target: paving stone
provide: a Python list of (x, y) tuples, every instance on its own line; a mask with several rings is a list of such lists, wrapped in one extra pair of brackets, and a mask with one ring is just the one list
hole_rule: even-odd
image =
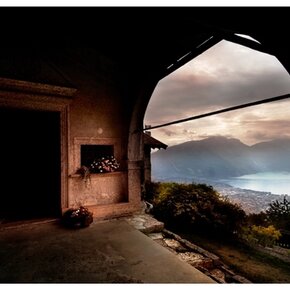
[(147, 229), (142, 225), (135, 225), (135, 228), (138, 230), (143, 231)]
[(232, 277), (233, 280), (237, 282), (242, 284), (247, 283), (252, 283), (250, 281), (243, 277), (239, 275), (236, 275)]
[(128, 218), (126, 218), (127, 222), (133, 226), (137, 229), (146, 234), (160, 232), (162, 232), (164, 228), (164, 223), (161, 222), (155, 219), (151, 216), (147, 214), (140, 214), (142, 215), (138, 215)]
[(215, 266), (213, 260), (209, 258), (205, 257), (204, 256), (202, 260), (200, 260), (194, 261), (190, 263), (192, 266), (197, 267), (201, 267), (205, 269), (210, 270), (214, 268)]
[(138, 224), (138, 222), (145, 223), (146, 221), (146, 219), (144, 218), (139, 217), (135, 217), (131, 219), (133, 222), (137, 222)]
[(163, 237), (162, 233), (151, 233), (147, 235), (154, 240), (158, 240), (161, 239), (159, 240), (163, 239)]
[(217, 281), (220, 283), (226, 283), (225, 276), (226, 276), (224, 272), (219, 269), (215, 268), (216, 269), (213, 269), (209, 272), (212, 277)]
[(184, 261), (186, 261), (186, 262), (191, 264), (198, 261), (199, 262), (203, 262), (201, 261), (205, 258), (203, 256), (197, 253), (191, 252), (185, 252), (183, 253), (178, 253), (178, 257)]
[(169, 247), (175, 250), (176, 251), (181, 252), (185, 252), (186, 250), (186, 248), (182, 246), (179, 242), (174, 239), (171, 239), (165, 238), (164, 241), (168, 247)]

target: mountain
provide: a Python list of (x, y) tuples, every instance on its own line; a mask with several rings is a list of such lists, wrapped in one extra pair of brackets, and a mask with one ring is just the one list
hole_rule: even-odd
[(218, 179), (238, 176), (260, 172), (271, 171), (290, 171), (290, 139), (282, 139), (259, 143), (252, 146), (248, 146), (237, 139), (218, 136), (196, 141), (191, 141), (169, 147), (165, 150), (161, 150), (151, 154), (152, 170), (153, 179), (186, 179), (190, 180), (193, 177), (197, 178)]
[(278, 139), (267, 142), (264, 142), (256, 144), (251, 147), (252, 155), (255, 160), (257, 168), (261, 171), (290, 171), (290, 139)]

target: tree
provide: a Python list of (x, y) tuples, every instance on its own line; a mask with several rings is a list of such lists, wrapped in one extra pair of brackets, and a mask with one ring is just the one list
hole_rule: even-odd
[(290, 230), (290, 202), (287, 198), (287, 196), (284, 196), (283, 200), (281, 201), (276, 200), (269, 204), (269, 209), (266, 210), (266, 215), (267, 213), (268, 218), (276, 227), (281, 229)]
[(268, 215), (263, 211), (259, 212), (261, 213), (251, 213), (247, 215), (247, 222), (249, 226), (256, 225), (266, 227), (270, 225)]

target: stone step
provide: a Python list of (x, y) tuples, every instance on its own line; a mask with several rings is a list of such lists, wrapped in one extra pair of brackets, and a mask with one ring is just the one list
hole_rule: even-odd
[(150, 215), (148, 214), (137, 214), (139, 215), (134, 215), (130, 217), (125, 218), (128, 223), (133, 226), (138, 230), (146, 234), (154, 233), (158, 233), (163, 231), (164, 227), (164, 223), (157, 220)]

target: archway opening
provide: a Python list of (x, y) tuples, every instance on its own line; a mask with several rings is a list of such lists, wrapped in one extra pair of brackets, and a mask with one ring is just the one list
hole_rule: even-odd
[[(199, 182), (215, 185), (223, 180), (235, 178), (251, 174), (266, 173), (265, 177), (270, 183), (272, 177), (277, 179), (277, 173), (290, 172), (290, 155), (287, 144), (290, 140), (289, 121), (290, 109), (290, 100), (286, 99), (275, 102), (242, 109), (196, 120), (151, 130), (151, 135), (169, 146), (168, 150), (152, 153), (152, 180), (164, 181)], [(222, 41), (211, 48), (159, 82), (152, 96), (145, 115), (145, 124), (153, 126), (234, 106), (290, 93), (290, 78), (288, 73), (277, 59), (273, 56), (250, 49), (244, 46), (226, 41)], [(265, 208), (271, 200), (265, 199), (261, 205), (255, 203), (256, 209), (250, 208), (246, 209), (258, 211)], [(290, 175), (281, 174), (279, 178), (286, 178), (290, 184)], [(223, 192), (228, 195), (230, 191), (223, 187), (218, 188)], [(271, 193), (270, 184), (262, 191)], [(233, 185), (231, 180), (224, 184)], [(257, 190), (257, 186), (252, 188), (242, 188)], [(262, 148), (269, 146), (267, 150)]]

